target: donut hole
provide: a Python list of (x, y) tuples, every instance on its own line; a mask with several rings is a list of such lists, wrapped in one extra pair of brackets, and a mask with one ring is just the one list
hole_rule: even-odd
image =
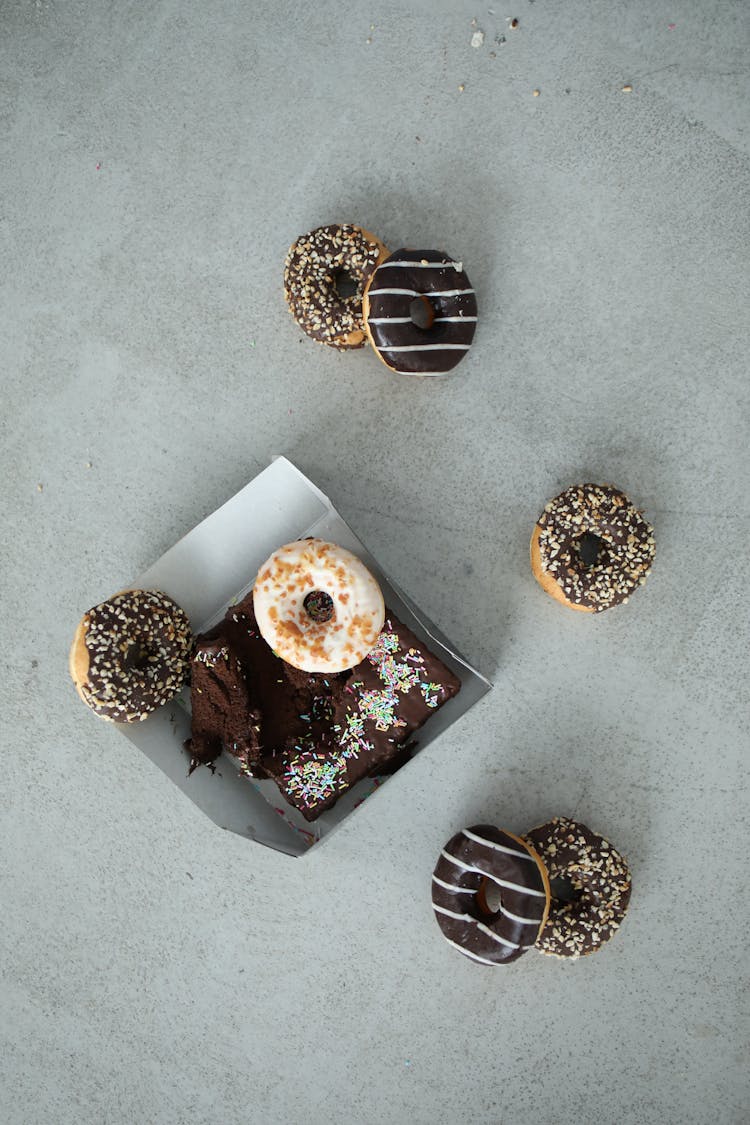
[(304, 608), (311, 620), (317, 624), (323, 624), (331, 620), (334, 615), (334, 603), (332, 598), (327, 592), (320, 590), (315, 590), (308, 593), (303, 602)]
[(560, 876), (550, 879), (550, 887), (551, 897), (555, 900), (561, 902), (574, 902), (579, 900), (583, 893), (580, 887), (576, 886), (571, 880), (563, 876)]
[(594, 567), (599, 559), (600, 552), (603, 547), (602, 539), (590, 532), (584, 532), (575, 542), (575, 548), (581, 561), (586, 568)]
[(360, 286), (356, 278), (347, 269), (340, 269), (334, 275), (333, 283), (338, 296), (344, 299), (354, 297), (358, 294)]
[(149, 662), (149, 653), (145, 646), (138, 640), (132, 640), (123, 655), (123, 664), (124, 668), (130, 671), (139, 670), (146, 668)]
[(487, 920), (492, 920), (500, 915), (501, 899), (500, 889), (496, 882), (484, 876), (476, 893), (476, 905), (481, 916)]
[(418, 295), (410, 302), (409, 309), (409, 315), (412, 322), (415, 326), (423, 330), (428, 330), (431, 328), (435, 318), (435, 311), (429, 298), (423, 295)]

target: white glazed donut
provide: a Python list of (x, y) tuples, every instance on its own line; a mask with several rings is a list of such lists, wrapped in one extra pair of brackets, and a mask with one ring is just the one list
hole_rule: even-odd
[(360, 559), (344, 548), (316, 538), (291, 542), (276, 550), (258, 571), (253, 592), (254, 609), (260, 633), (272, 649), (289, 664), (304, 671), (333, 674), (346, 670), (361, 662), (374, 647), (384, 625), (385, 609), (380, 586)]

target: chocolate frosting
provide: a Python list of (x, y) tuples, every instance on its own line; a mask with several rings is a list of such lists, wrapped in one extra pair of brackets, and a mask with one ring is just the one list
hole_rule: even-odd
[[(360, 228), (350, 224), (335, 224), (318, 228), (297, 239), (288, 252), (284, 275), (284, 292), (292, 314), (299, 325), (308, 335), (319, 342), (341, 349), (363, 347), (365, 340), (362, 307), (364, 288), (385, 248), (368, 238)], [(356, 283), (356, 290), (351, 296), (341, 296), (336, 287), (336, 276), (344, 270)], [(350, 338), (352, 333), (361, 333), (354, 343)]]
[(279, 658), (258, 633), (251, 595), (229, 611), (221, 624), (197, 640), (192, 683), (193, 726), (190, 748), (194, 765), (211, 763), (223, 749), (237, 758), (243, 770), (253, 776), (273, 778), (288, 801), (312, 821), (362, 778), (384, 773), (405, 759), (410, 738), (432, 713), (460, 690), (460, 680), (390, 613), (376, 645), (365, 660), (347, 672), (327, 676), (296, 670)]
[(80, 687), (84, 699), (98, 715), (116, 722), (131, 722), (144, 719), (154, 710), (177, 694), (185, 682), (189, 672), (192, 635), (187, 615), (172, 599), (158, 591), (133, 590), (123, 592), (89, 610), (85, 617), (85, 642), (90, 660), (86, 680)]
[[(548, 921), (536, 943), (540, 952), (561, 957), (574, 958), (594, 952), (613, 936), (624, 918), (631, 896), (631, 880), (627, 861), (608, 841), (582, 824), (565, 817), (559, 817), (525, 834), (525, 839), (539, 854), (547, 869), (552, 887), (552, 899)], [(556, 896), (556, 884), (558, 880), (573, 890), (564, 898)]]
[[(627, 602), (629, 595), (646, 580), (652, 566), (655, 552), (653, 529), (624, 493), (610, 485), (583, 484), (569, 488), (547, 504), (537, 523), (540, 529), (539, 552), (542, 569), (556, 580), (568, 601), (600, 612), (612, 606)], [(596, 562), (587, 566), (579, 550), (580, 539), (588, 533), (599, 541)]]
[[(493, 826), (476, 825), (455, 834), (442, 850), (432, 877), (432, 900), (436, 919), (446, 940), (473, 961), (494, 966), (513, 961), (534, 946), (545, 918), (549, 899), (543, 875), (533, 855), (519, 839)], [(500, 891), (500, 907), (493, 915), (483, 908), (480, 892), (488, 880)]]
[[(368, 303), (367, 327), (374, 346), (387, 365), (399, 373), (427, 376), (444, 374), (456, 366), (465, 355), (474, 337), (477, 317), (477, 304), (474, 291), (462, 265), (440, 251), (399, 249), (379, 265), (372, 277), (367, 294)], [(419, 327), (412, 319), (409, 307), (417, 296), (429, 300), (434, 316), (429, 328)]]

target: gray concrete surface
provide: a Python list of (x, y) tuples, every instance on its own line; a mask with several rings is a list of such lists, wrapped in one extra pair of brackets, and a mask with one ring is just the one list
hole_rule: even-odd
[[(176, 3), (0, 2), (0, 203), (3, 529), (0, 832), (0, 1117), (6, 1125), (256, 1123), (736, 1123), (748, 1120), (742, 983), (747, 964), (747, 806), (743, 797), (748, 740), (747, 612), (748, 472), (748, 6), (740, 2), (504, 3)], [(306, 860), (292, 861), (217, 830), (117, 734), (85, 712), (66, 677), (66, 650), (81, 612), (127, 582), (278, 453), (285, 452), (323, 487), (397, 580), (497, 684), (480, 705)], [(443, 943), (430, 913), (429, 876), (440, 846), (459, 827), (482, 818), (520, 831), (559, 811), (606, 833), (633, 862), (633, 906), (619, 936), (596, 957), (568, 966), (531, 953), (509, 970), (483, 971)], [(462, 258), (479, 294), (481, 321), (472, 354), (451, 380), (426, 384), (396, 379), (367, 352), (342, 357), (301, 339), (281, 300), (281, 268), (289, 241), (312, 226), (339, 219), (361, 222), (391, 244), (439, 246)], [(543, 501), (579, 479), (614, 480), (642, 505), (657, 528), (658, 560), (650, 582), (624, 609), (583, 621), (546, 599), (528, 572), (527, 538)], [(472, 50), (473, 17), (486, 39)]]

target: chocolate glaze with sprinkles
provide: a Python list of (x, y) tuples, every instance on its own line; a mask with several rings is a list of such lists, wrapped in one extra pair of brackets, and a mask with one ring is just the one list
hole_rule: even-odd
[[(568, 489), (547, 504), (537, 523), (539, 530), (538, 544), (541, 569), (556, 581), (568, 601), (598, 612), (627, 601), (631, 593), (645, 582), (653, 564), (655, 549), (653, 529), (624, 493), (610, 485), (582, 484)], [(595, 564), (587, 565), (579, 549), (579, 542), (586, 534), (595, 536), (599, 541)]]
[(346, 672), (326, 675), (301, 671), (282, 660), (260, 636), (251, 592), (240, 604), (230, 608), (221, 624), (197, 638), (191, 685), (192, 731), (188, 747), (192, 768), (213, 763), (223, 750), (234, 757), (243, 772), (258, 778), (273, 778), (285, 798), (311, 822), (361, 779), (390, 772), (410, 756), (409, 746), (416, 730), (460, 689), (460, 680), (405, 626), (390, 614), (374, 648), (362, 662)]
[(189, 673), (192, 644), (192, 633), (187, 615), (174, 601), (160, 591), (124, 591), (88, 611), (83, 620), (85, 645), (88, 655), (88, 670), (84, 682), (77, 685), (84, 700), (100, 717), (117, 722), (133, 722), (147, 718), (150, 713), (176, 695), (185, 683)]
[[(374, 348), (387, 366), (398, 373), (426, 376), (442, 375), (453, 369), (467, 353), (475, 333), (477, 318), (476, 294), (461, 264), (442, 251), (399, 249), (379, 264), (367, 288), (365, 302), (366, 327)], [(412, 303), (421, 301), (423, 315), (425, 302), (429, 303), (429, 313), (422, 328), (412, 316)]]
[[(318, 228), (298, 238), (287, 254), (284, 275), (284, 293), (292, 314), (302, 330), (314, 340), (339, 349), (361, 348), (366, 341), (362, 315), (362, 300), (365, 286), (379, 261), (388, 252), (380, 242), (359, 227), (350, 224), (334, 225)], [(348, 297), (340, 295), (336, 286), (336, 276), (343, 271), (350, 275), (356, 285), (356, 291)]]
[[(543, 953), (564, 958), (575, 958), (595, 952), (614, 935), (625, 915), (631, 895), (631, 880), (627, 861), (605, 839), (582, 824), (565, 817), (557, 817), (525, 834), (524, 839), (540, 856), (547, 870), (552, 888), (552, 899), (548, 920), (536, 943), (536, 948)], [(555, 890), (558, 879), (572, 887), (574, 896), (565, 899), (556, 897)]]

